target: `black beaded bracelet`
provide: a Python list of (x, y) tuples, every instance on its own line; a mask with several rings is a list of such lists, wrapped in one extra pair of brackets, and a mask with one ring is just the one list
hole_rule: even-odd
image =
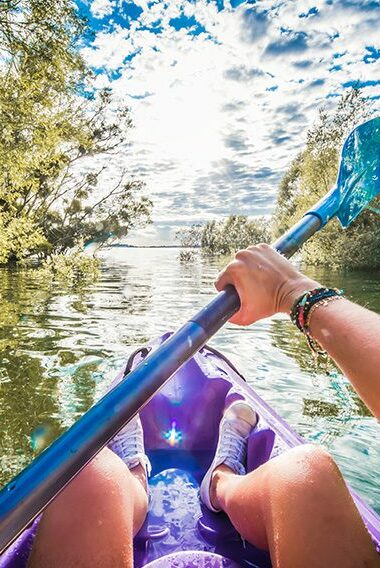
[(290, 313), (291, 320), (306, 337), (310, 348), (315, 352), (320, 354), (324, 353), (316, 341), (312, 337), (309, 330), (309, 317), (314, 309), (312, 310), (313, 306), (326, 304), (333, 300), (340, 298), (343, 294), (343, 289), (321, 287), (311, 290), (305, 291), (294, 303)]

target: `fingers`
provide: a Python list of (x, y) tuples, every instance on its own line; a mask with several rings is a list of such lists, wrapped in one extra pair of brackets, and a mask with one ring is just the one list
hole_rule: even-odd
[(295, 293), (313, 287), (314, 282), (299, 272), (288, 260), (267, 244), (259, 244), (237, 252), (235, 258), (219, 275), (216, 282), (216, 290), (221, 290), (231, 283), (236, 289), (242, 305), (239, 310), (229, 321), (242, 325), (248, 325), (260, 319), (269, 317), (278, 312), (289, 313), (292, 303), (288, 305)]
[(237, 252), (234, 259), (219, 275), (215, 284), (218, 291), (222, 290), (229, 284), (233, 285), (239, 295), (241, 306), (238, 312), (229, 321), (241, 325), (248, 325), (260, 319), (273, 315), (276, 311), (275, 307), (277, 294), (281, 281), (280, 275), (287, 272), (282, 263), (289, 263), (271, 247), (266, 244), (259, 244)]
[(239, 270), (238, 261), (234, 260), (227, 265), (219, 274), (214, 284), (218, 292), (219, 291), (223, 290), (226, 286), (230, 284), (234, 284), (235, 276)]
[(235, 254), (235, 259), (226, 266), (219, 274), (215, 282), (215, 287), (219, 292), (229, 284), (235, 285), (235, 280), (239, 278), (239, 275), (246, 270), (248, 266), (252, 270), (261, 270), (264, 266), (260, 263), (261, 259), (260, 251), (267, 253), (268, 249), (277, 254), (268, 244), (260, 244), (259, 245), (251, 246), (246, 249), (240, 250)]
[(222, 290), (229, 284), (233, 284), (236, 289), (238, 283), (249, 270), (252, 276), (257, 271), (259, 271), (263, 269), (264, 260), (261, 255), (260, 251), (264, 250), (266, 253), (266, 248), (272, 249), (267, 245), (258, 245), (256, 246), (251, 246), (246, 249), (238, 251), (235, 256), (235, 259), (228, 264), (219, 274), (215, 282), (215, 286), (218, 291)]
[(255, 321), (254, 306), (250, 300), (249, 287), (249, 283), (246, 277), (246, 264), (241, 258), (240, 252), (245, 252), (240, 250), (236, 255), (236, 259), (229, 264), (218, 276), (215, 285), (216, 289), (219, 291), (223, 290), (227, 285), (231, 284), (235, 287), (240, 299), (240, 308), (238, 312), (231, 317), (229, 321), (238, 325), (249, 325)]

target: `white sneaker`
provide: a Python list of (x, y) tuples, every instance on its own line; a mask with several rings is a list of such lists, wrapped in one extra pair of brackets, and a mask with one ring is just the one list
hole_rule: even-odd
[[(144, 467), (148, 477), (151, 472), (151, 465), (144, 448), (144, 439), (143, 430), (139, 414), (138, 414), (108, 443), (108, 447), (120, 457), (130, 470), (132, 469), (140, 464)], [(106, 393), (110, 392), (114, 388), (118, 385), (122, 378), (117, 377), (108, 387)]]
[(123, 461), (130, 470), (136, 467), (140, 464), (145, 468), (148, 478), (151, 472), (151, 465), (149, 459), (145, 453), (144, 444), (143, 429), (139, 415), (137, 415), (109, 442), (108, 447), (116, 453)]
[(210, 466), (203, 479), (200, 489), (200, 497), (204, 504), (213, 512), (220, 512), (220, 509), (215, 509), (211, 503), (210, 494), (210, 488), (213, 472), (219, 465), (224, 464), (232, 469), (236, 474), (243, 475), (246, 473), (245, 465), (247, 448), (247, 441), (250, 434), (257, 424), (258, 416), (248, 402), (239, 400), (232, 403), (226, 410), (220, 424), (219, 431), (219, 438), (214, 458)]

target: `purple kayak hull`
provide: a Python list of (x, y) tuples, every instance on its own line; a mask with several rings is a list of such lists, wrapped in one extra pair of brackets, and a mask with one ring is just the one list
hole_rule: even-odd
[[(250, 437), (248, 445), (248, 471), (252, 471), (266, 461), (288, 449), (305, 442), (290, 427), (244, 380), (235, 368), (219, 353), (206, 346), (185, 364), (151, 400), (140, 413), (144, 431), (145, 447), (152, 464), (152, 475), (149, 482), (150, 490), (150, 503), (148, 516), (134, 543), (135, 568), (146, 566), (188, 568), (194, 567), (215, 568), (256, 567), (266, 568), (271, 566), (269, 555), (243, 541), (224, 514), (213, 514), (199, 502), (199, 484), (213, 457), (217, 441), (219, 424), (225, 405), (238, 398), (244, 397), (250, 400), (260, 417), (258, 426)], [(0, 558), (0, 568), (25, 568), (38, 525), (38, 518)], [(380, 550), (380, 517), (352, 491), (353, 498), (379, 552)], [(129, 360), (126, 370), (130, 370), (140, 363), (149, 351), (159, 346), (170, 334), (166, 334), (134, 354)], [(115, 379), (115, 385), (124, 374), (124, 372)]]

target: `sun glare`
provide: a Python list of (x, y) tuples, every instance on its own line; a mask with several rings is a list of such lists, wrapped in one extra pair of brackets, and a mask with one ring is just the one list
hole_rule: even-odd
[(222, 117), (218, 102), (213, 93), (207, 89), (181, 85), (157, 94), (155, 98), (155, 116), (149, 120), (145, 120), (146, 125), (145, 134), (151, 143), (160, 148), (160, 152), (167, 159), (183, 162), (197, 169), (207, 169), (212, 162), (222, 157), (225, 150), (222, 141), (222, 135), (221, 131)]

